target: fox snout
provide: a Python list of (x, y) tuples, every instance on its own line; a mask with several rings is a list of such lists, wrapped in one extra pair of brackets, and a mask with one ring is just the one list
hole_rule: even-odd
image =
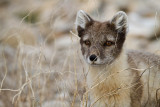
[(99, 51), (98, 47), (94, 46), (92, 46), (91, 45), (90, 50), (88, 54), (88, 63), (93, 64), (99, 63), (98, 62), (100, 53), (100, 49)]

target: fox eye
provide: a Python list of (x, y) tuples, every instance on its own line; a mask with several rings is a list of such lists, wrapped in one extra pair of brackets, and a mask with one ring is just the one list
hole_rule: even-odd
[(114, 43), (110, 41), (106, 41), (104, 44), (104, 46), (110, 46), (114, 44)]
[(91, 44), (89, 40), (85, 40), (87, 41), (84, 41), (85, 45), (89, 45), (88, 46)]

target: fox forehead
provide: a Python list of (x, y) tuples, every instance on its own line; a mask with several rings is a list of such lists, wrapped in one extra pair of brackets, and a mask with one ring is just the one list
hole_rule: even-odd
[(114, 32), (113, 28), (114, 30), (113, 26), (110, 25), (109, 22), (102, 22), (104, 23), (100, 22), (94, 21), (96, 22), (91, 23), (93, 24), (87, 27), (86, 28), (84, 33), (82, 37), (84, 42), (86, 40), (87, 40), (91, 38), (94, 40), (101, 40), (99, 39), (103, 40), (114, 41), (116, 40), (116, 34), (117, 36), (116, 32)]

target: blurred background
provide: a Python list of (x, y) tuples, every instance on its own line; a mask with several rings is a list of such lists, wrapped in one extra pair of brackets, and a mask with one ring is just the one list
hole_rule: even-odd
[(160, 55), (160, 0), (87, 0), (0, 0), (0, 107), (72, 107), (80, 107), (80, 104), (83, 98), (84, 93), (87, 88), (86, 81), (86, 76), (85, 65), (81, 57), (81, 53), (79, 43), (79, 39), (76, 34), (74, 22), (75, 20), (77, 11), (81, 9), (85, 11), (93, 18), (97, 20), (104, 21), (109, 20), (118, 11), (124, 11), (127, 13), (129, 21), (129, 32), (126, 41), (126, 48), (151, 52)]

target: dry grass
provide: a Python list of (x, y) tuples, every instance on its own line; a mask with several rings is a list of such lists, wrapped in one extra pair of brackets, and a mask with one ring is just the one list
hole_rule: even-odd
[[(0, 107), (49, 107), (79, 107), (82, 102), (84, 106), (88, 101), (88, 94), (89, 90), (86, 83), (87, 71), (81, 55), (79, 43), (79, 39), (74, 30), (74, 23), (75, 17), (77, 10), (81, 9), (85, 10), (90, 13), (98, 19), (104, 19), (108, 16), (112, 15), (111, 11), (115, 12), (121, 8), (121, 5), (114, 4), (116, 2), (111, 2), (103, 0), (99, 1), (95, 0), (83, 1), (85, 0), (70, 0), (72, 1), (65, 0), (61, 1), (57, 0), (51, 1), (34, 1), (30, 0), (26, 2), (25, 0), (16, 0), (10, 1), (8, 0), (4, 6), (0, 7), (1, 14), (0, 17), (0, 23), (3, 27), (0, 27), (0, 72)], [(150, 43), (152, 47), (146, 45), (145, 49), (150, 51), (156, 51), (160, 48), (158, 44), (159, 38), (159, 32), (152, 29), (156, 32), (150, 32), (154, 35), (149, 36), (156, 36), (158, 39), (150, 41), (148, 40), (148, 36), (141, 34), (144, 38), (142, 41), (146, 41)], [(146, 13), (152, 18), (159, 20), (159, 12), (157, 9), (156, 13), (152, 12)], [(129, 2), (126, 2), (125, 6), (129, 13), (135, 13), (136, 6), (129, 8)], [(134, 35), (133, 33), (128, 35), (137, 39), (135, 41), (139, 40), (139, 35), (135, 33)], [(142, 46), (136, 45), (133, 49), (142, 49), (145, 42)], [(144, 3), (139, 2), (134, 2), (140, 6)], [(158, 48), (152, 50), (153, 46)], [(134, 41), (129, 40), (129, 42), (134, 43)], [(151, 6), (156, 4), (152, 3)], [(160, 27), (157, 24), (156, 27)], [(129, 88), (130, 86), (123, 88)], [(104, 94), (105, 97), (108, 94)], [(97, 87), (93, 86), (92, 88)]]

